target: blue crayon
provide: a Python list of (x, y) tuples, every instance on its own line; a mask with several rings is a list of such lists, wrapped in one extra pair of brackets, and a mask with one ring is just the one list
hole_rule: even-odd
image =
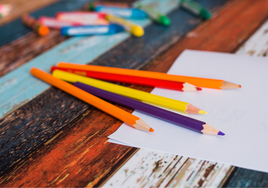
[(142, 10), (135, 8), (124, 8), (114, 7), (100, 6), (96, 6), (94, 10), (98, 12), (108, 13), (109, 14), (113, 14), (113, 15), (125, 18), (138, 19), (144, 19), (148, 17), (146, 12)]
[(124, 29), (122, 26), (115, 24), (111, 24), (107, 25), (95, 25), (81, 26), (67, 27), (63, 27), (61, 30), (61, 34), (64, 36), (78, 36), (95, 35), (102, 35), (115, 34), (124, 31)]

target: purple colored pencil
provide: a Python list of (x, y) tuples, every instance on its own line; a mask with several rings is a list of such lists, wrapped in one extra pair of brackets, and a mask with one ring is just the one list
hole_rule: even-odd
[(136, 109), (145, 113), (161, 119), (175, 124), (194, 131), (204, 134), (221, 135), (225, 135), (225, 134), (209, 125), (204, 122), (188, 117), (159, 108), (139, 101), (123, 96), (104, 90), (90, 86), (86, 84), (78, 82), (75, 82), (74, 85), (75, 86), (83, 90), (99, 97), (119, 104), (133, 109)]

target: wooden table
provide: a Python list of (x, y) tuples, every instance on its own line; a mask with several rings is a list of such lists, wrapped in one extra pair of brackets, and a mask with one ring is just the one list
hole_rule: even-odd
[[(264, 42), (258, 53), (254, 45), (267, 29), (260, 29), (261, 34), (244, 44), (259, 28), (267, 20), (268, 12), (268, 0), (232, 0), (228, 1), (220, 0), (199, 0), (198, 2), (213, 11), (213, 19), (204, 21), (176, 7), (177, 1), (169, 1), (151, 2), (150, 5), (169, 15), (172, 22), (171, 27), (165, 27), (150, 23), (148, 20), (138, 22), (145, 26), (145, 36), (141, 38), (132, 37), (127, 33), (106, 37), (96, 36), (92, 37), (68, 38), (61, 37), (58, 31), (53, 30), (48, 36), (41, 38), (24, 27), (19, 20), (12, 20), (0, 28), (0, 94), (0, 147), (0, 187), (22, 186), (33, 187), (31, 186), (94, 187), (99, 186), (107, 179), (139, 149), (107, 142), (107, 136), (114, 132), (122, 123), (116, 119), (96, 109), (55, 88), (42, 83), (31, 77), (28, 73), (29, 68), (36, 66), (48, 71), (50, 66), (60, 61), (95, 64), (108, 66), (166, 72), (180, 53), (185, 49), (191, 49), (235, 53), (255, 55), (266, 55), (268, 48)], [(231, 168), (224, 186), (253, 187), (268, 186), (268, 174), (239, 168)], [(47, 15), (52, 16), (58, 11), (65, 11), (76, 10), (82, 7), (86, 0), (73, 1), (69, 0), (63, 0), (33, 12), (33, 16)], [(127, 86), (150, 92), (153, 88), (131, 85)], [(130, 112), (134, 110), (116, 105)]]

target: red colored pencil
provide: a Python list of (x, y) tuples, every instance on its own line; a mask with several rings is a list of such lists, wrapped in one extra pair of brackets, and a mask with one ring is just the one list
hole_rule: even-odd
[(199, 87), (197, 87), (192, 85), (185, 82), (179, 82), (171, 81), (156, 79), (140, 77), (124, 75), (109, 73), (98, 72), (92, 71), (88, 71), (76, 69), (67, 68), (52, 66), (51, 68), (51, 72), (52, 72), (57, 69), (60, 70), (80, 75), (99, 79), (109, 81), (121, 82), (133, 84), (148, 86), (169, 89), (181, 91), (194, 91), (203, 90)]

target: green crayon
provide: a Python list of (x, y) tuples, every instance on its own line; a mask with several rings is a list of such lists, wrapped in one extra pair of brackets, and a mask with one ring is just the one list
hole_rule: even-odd
[(200, 5), (196, 3), (191, 0), (181, 0), (180, 2), (180, 6), (186, 10), (187, 10), (193, 14), (202, 18), (203, 19), (207, 19), (211, 18), (211, 13)]
[(146, 12), (151, 19), (159, 24), (166, 26), (170, 25), (171, 22), (169, 18), (166, 16), (160, 13), (159, 13), (150, 7), (145, 5), (140, 4), (136, 7)]

